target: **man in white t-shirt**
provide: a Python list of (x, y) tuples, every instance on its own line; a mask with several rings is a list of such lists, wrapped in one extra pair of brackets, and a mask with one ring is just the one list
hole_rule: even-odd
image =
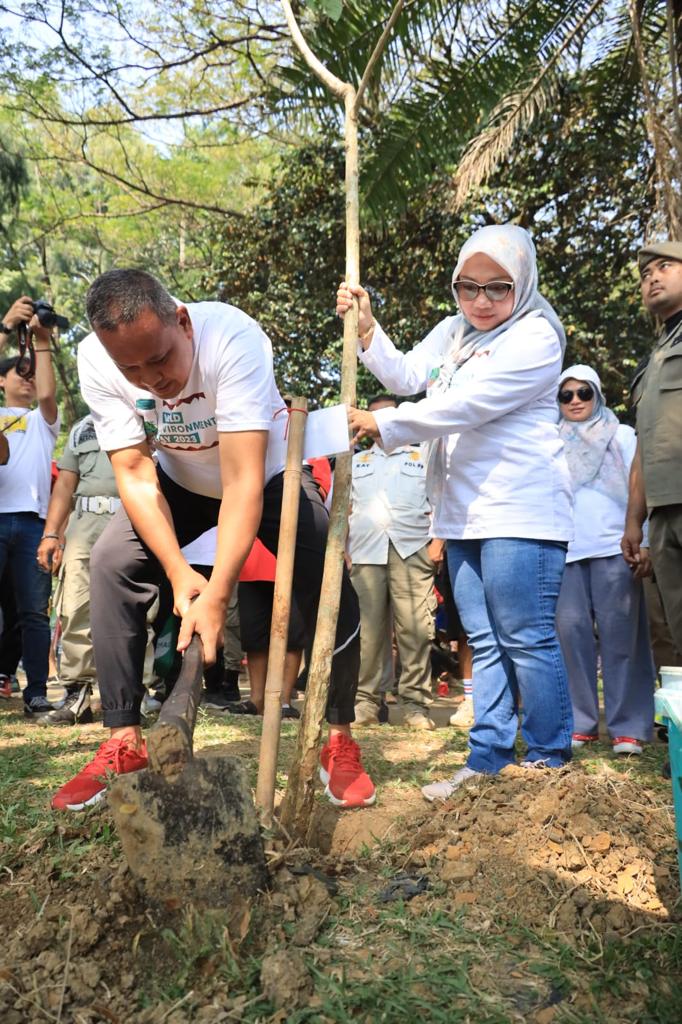
[[(15, 356), (0, 360), (0, 387), (4, 393), (4, 407), (0, 408), (0, 429), (7, 438), (10, 458), (0, 468), (0, 578), (8, 564), (11, 570), (22, 639), (22, 657), (28, 683), (24, 691), (24, 712), (33, 719), (49, 713), (52, 709), (46, 695), (50, 638), (49, 621), (47, 611), (51, 589), (51, 575), (41, 571), (37, 561), (37, 550), (43, 534), (50, 489), (52, 454), (60, 427), (56, 397), (56, 386), (50, 351), (50, 331), (39, 324), (29, 297), (23, 297), (14, 303), (0, 325), (0, 334), (7, 336), (19, 325), (27, 325), (33, 336), (35, 367), (33, 374), (27, 361)], [(37, 408), (31, 408), (37, 398)]]
[[(89, 764), (53, 797), (54, 808), (79, 810), (104, 796), (106, 774), (134, 771), (147, 765), (146, 753), (139, 727), (147, 614), (164, 574), (172, 586), (175, 610), (182, 618), (177, 648), (185, 650), (195, 632), (201, 637), (207, 663), (213, 663), (221, 640), (227, 604), (243, 564), (256, 536), (275, 554), (279, 531), (287, 415), (274, 381), (270, 341), (255, 321), (236, 308), (220, 303), (178, 304), (152, 275), (138, 270), (113, 270), (96, 279), (87, 296), (87, 312), (94, 330), (79, 346), (78, 365), (82, 392), (93, 416), (100, 446), (109, 453), (123, 506), (93, 549), (91, 564), (91, 621), (104, 721), (112, 735)], [(375, 801), (374, 786), (362, 767), (359, 749), (350, 734), (359, 662), (359, 618), (356, 598), (347, 576), (343, 585), (327, 710), (331, 735), (321, 754), (322, 774), (330, 800), (340, 806), (362, 806)], [(291, 614), (314, 628), (321, 583), (328, 518), (310, 471), (304, 469), (296, 546)], [(210, 580), (190, 568), (180, 549), (215, 524), (219, 527), (215, 560)], [(148, 441), (153, 437), (158, 463), (153, 462)]]

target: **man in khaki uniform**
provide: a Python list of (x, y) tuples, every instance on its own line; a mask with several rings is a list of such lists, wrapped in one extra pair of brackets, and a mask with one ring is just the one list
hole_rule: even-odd
[[(361, 663), (355, 710), (356, 725), (371, 725), (378, 721), (381, 688), (391, 630), (393, 625), (401, 666), (399, 690), (405, 710), (405, 724), (417, 729), (434, 729), (434, 724), (428, 713), (431, 696), (431, 644), (434, 634), (435, 597), (433, 592), (435, 567), (429, 553), (430, 506), (426, 496), (426, 460), (421, 446), (403, 446), (388, 454), (375, 443), (371, 448), (354, 456), (352, 470), (352, 507), (349, 536), (349, 551), (352, 564), (351, 579), (359, 599), (361, 624)], [(378, 396), (367, 404), (370, 411), (397, 404), (391, 396)]]
[(639, 575), (646, 571), (645, 556), (640, 550), (643, 523), (648, 511), (650, 554), (674, 644), (682, 651), (682, 246), (682, 242), (667, 242), (644, 246), (638, 257), (644, 306), (663, 322), (663, 329), (655, 345), (648, 363), (633, 383), (633, 400), (636, 406), (638, 446), (631, 470), (629, 499), (622, 548), (625, 559)]
[(44, 717), (44, 724), (70, 724), (92, 722), (90, 699), (96, 676), (90, 628), (90, 551), (120, 505), (114, 476), (108, 456), (99, 448), (91, 415), (86, 417), (73, 426), (63, 454), (58, 464), (60, 472), (50, 499), (43, 538), (38, 549), (38, 559), (45, 571), (59, 569), (59, 580), (54, 602), (62, 625), (60, 679), (68, 692), (64, 705)]

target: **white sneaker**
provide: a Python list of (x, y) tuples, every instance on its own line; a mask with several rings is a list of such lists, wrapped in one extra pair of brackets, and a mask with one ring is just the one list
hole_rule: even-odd
[(455, 727), (468, 729), (472, 727), (475, 721), (473, 699), (472, 697), (466, 697), (461, 703), (457, 711), (451, 715), (449, 720), (450, 724)]
[(419, 711), (413, 711), (405, 715), (403, 723), (406, 726), (417, 731), (431, 731), (435, 729), (435, 722), (426, 713)]
[(473, 779), (482, 777), (483, 773), (475, 771), (467, 766), (464, 766), (455, 773), (450, 779), (430, 784), (421, 788), (421, 792), (425, 799), (430, 802), (439, 801), (447, 801), (459, 786)]
[(141, 714), (146, 717), (157, 713), (161, 710), (162, 702), (156, 698), (152, 691), (146, 691), (141, 703)]
[(637, 739), (630, 737), (617, 737), (612, 740), (614, 754), (619, 755), (641, 755), (643, 751), (642, 745)]
[(372, 726), (379, 725), (379, 721), (378, 717), (379, 711), (379, 707), (368, 703), (362, 703), (355, 706), (355, 713), (354, 726)]

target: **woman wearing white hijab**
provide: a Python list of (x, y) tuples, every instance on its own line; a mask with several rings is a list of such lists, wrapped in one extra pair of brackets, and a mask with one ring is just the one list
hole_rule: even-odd
[(596, 626), (601, 656), (606, 725), (616, 754), (642, 754), (641, 742), (651, 738), (654, 718), (654, 673), (643, 587), (622, 557), (620, 545), (627, 504), (629, 471), (636, 447), (636, 436), (631, 427), (620, 424), (615, 414), (605, 406), (599, 375), (586, 365), (575, 365), (562, 372), (558, 395), (561, 418), (560, 427), (575, 496), (575, 537), (568, 549), (567, 562), (557, 609), (557, 625), (567, 669), (574, 716), (573, 747), (581, 747), (599, 739)]
[(572, 535), (570, 483), (558, 431), (555, 403), (565, 337), (557, 315), (538, 292), (534, 245), (525, 230), (512, 225), (482, 227), (462, 247), (451, 283), (461, 314), (441, 321), (409, 354), (399, 352), (375, 322), (366, 290), (342, 284), (337, 295), (337, 313), (344, 315), (355, 295), (359, 303), (360, 360), (395, 394), (410, 395), (427, 388), (427, 398), (372, 414), (353, 409), (348, 418), (356, 439), (369, 436), (389, 450), (411, 441), (432, 441), (427, 478), (434, 512), (433, 535), (447, 539), (449, 568), (455, 601), (474, 652), (474, 724), (469, 735), (469, 761), (451, 779), (427, 786), (421, 791), (428, 800), (447, 799), (460, 784), (480, 774), (495, 774), (514, 761), (520, 697), (523, 705), (522, 732), (527, 745), (525, 765), (558, 767), (571, 758), (572, 717), (566, 675), (554, 621), (567, 544)]

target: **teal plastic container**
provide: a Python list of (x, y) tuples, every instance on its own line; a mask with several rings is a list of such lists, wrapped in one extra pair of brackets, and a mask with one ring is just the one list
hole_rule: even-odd
[(668, 728), (668, 745), (671, 768), (671, 777), (675, 814), (680, 882), (682, 888), (682, 668), (674, 667), (662, 667), (660, 671), (662, 686), (655, 694), (655, 706), (657, 715), (661, 716), (663, 722)]

